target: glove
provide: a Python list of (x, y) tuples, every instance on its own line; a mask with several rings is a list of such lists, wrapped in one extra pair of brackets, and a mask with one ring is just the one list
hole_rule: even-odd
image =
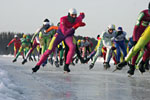
[(76, 24), (72, 27), (75, 29), (78, 29), (76, 28), (81, 27), (87, 25), (83, 22), (80, 22)]
[(82, 12), (81, 11), (80, 15), (82, 18), (82, 20), (85, 16), (86, 15)]
[(113, 50), (114, 50), (117, 48), (115, 47), (110, 48)]
[(115, 39), (115, 37), (114, 37), (112, 38), (111, 39), (112, 43)]
[(138, 41), (133, 41), (133, 44), (131, 45), (135, 46), (137, 42)]
[(44, 30), (44, 33), (47, 33), (47, 30)]

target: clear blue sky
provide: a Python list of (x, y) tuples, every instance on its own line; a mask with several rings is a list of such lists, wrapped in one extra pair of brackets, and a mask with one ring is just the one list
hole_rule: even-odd
[(17, 32), (34, 33), (38, 27), (42, 26), (42, 21), (46, 18), (47, 18), (56, 25), (59, 21), (60, 17), (67, 15), (68, 11), (68, 9), (72, 8), (76, 8), (78, 12), (78, 13), (83, 12), (85, 13), (85, 17), (84, 22), (86, 23), (86, 27), (78, 29), (75, 34), (78, 35), (86, 36), (95, 37), (108, 27), (108, 25), (112, 23), (116, 25), (116, 27), (121, 26), (122, 26), (129, 36), (131, 36), (135, 22), (140, 11), (148, 8), (148, 6), (149, 0), (0, 0), (0, 32), (7, 31)]

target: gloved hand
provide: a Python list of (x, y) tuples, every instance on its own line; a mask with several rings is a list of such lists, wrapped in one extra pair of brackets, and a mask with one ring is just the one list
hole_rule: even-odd
[(44, 33), (47, 33), (47, 30), (44, 30)]
[(83, 19), (85, 16), (86, 15), (82, 12), (81, 11), (80, 15)]
[(112, 38), (111, 39), (112, 43), (115, 39), (115, 37), (114, 37)]
[(133, 41), (133, 44), (131, 45), (135, 46), (137, 42), (138, 41)]
[(87, 25), (83, 22), (80, 22), (76, 24), (72, 27), (75, 29), (78, 29), (76, 28), (81, 27)]
[(112, 50), (115, 50), (117, 48), (115, 47), (111, 47)]

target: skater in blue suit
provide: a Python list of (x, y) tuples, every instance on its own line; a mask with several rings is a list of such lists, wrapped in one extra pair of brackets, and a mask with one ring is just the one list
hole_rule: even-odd
[(123, 31), (122, 27), (118, 27), (117, 33), (114, 40), (116, 49), (117, 51), (117, 55), (116, 60), (117, 58), (117, 63), (120, 63), (121, 50), (123, 54), (123, 58), (125, 58), (127, 54), (125, 42), (126, 37), (125, 39), (126, 35), (126, 32)]

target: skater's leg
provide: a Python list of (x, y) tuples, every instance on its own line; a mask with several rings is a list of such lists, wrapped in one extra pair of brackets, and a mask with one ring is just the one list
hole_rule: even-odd
[(142, 35), (135, 46), (133, 47), (132, 52), (131, 52), (128, 54), (126, 59), (125, 59), (127, 62), (130, 61), (133, 56), (136, 55), (137, 52), (147, 44), (150, 40), (150, 38), (147, 37), (150, 37), (150, 26), (148, 26), (145, 31), (144, 31)]
[(53, 37), (49, 45), (49, 47), (44, 53), (41, 57), (39, 61), (36, 65), (39, 66), (48, 58), (49, 54), (53, 53), (51, 52), (54, 51), (55, 47), (64, 39), (64, 37), (60, 35), (59, 36), (57, 32)]

